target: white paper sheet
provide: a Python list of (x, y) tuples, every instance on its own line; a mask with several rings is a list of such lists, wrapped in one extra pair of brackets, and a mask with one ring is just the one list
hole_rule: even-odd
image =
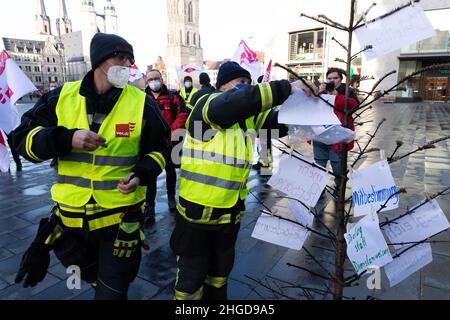
[[(435, 199), (430, 202), (420, 207), (409, 214), (384, 227), (383, 230), (391, 242), (392, 243), (416, 242), (424, 240), (446, 229), (450, 228), (449, 222), (436, 200)], [(395, 245), (396, 248), (400, 248), (402, 245)]]
[(386, 242), (380, 229), (378, 217), (376, 214), (370, 214), (359, 221), (349, 232), (345, 234), (345, 238), (347, 245), (347, 254), (356, 272), (359, 274), (368, 269), (368, 268), (381, 267), (393, 260)]
[[(356, 217), (370, 214), (372, 205), (374, 206), (376, 211), (384, 204), (389, 197), (397, 192), (397, 189), (389, 165), (386, 160), (383, 160), (363, 169), (354, 172), (354, 174), (350, 177), (354, 207), (354, 214)], [(386, 208), (381, 211), (382, 212), (398, 208), (399, 202), (399, 196), (395, 195), (388, 201)]]
[(295, 200), (289, 199), (288, 202), (288, 207), (294, 216), (297, 222), (310, 227), (312, 226), (314, 218), (314, 215), (310, 212), (308, 208), (307, 208), (297, 201)]
[(296, 250), (301, 250), (302, 247), (310, 232), (297, 224), (281, 219), (263, 213), (257, 221), (251, 237), (261, 240), (281, 246)]
[[(334, 113), (333, 108), (317, 97), (307, 97), (302, 90), (298, 90), (288, 98), (282, 105), (278, 115), (278, 120), (280, 123), (297, 125), (332, 125), (334, 124), (339, 125), (341, 124), (338, 118)], [(322, 97), (328, 101), (334, 106), (335, 98), (337, 96), (331, 95), (322, 95)]]
[[(308, 163), (299, 160), (293, 157), (291, 158), (287, 155), (283, 155), (280, 160), (278, 171), (274, 174), (268, 182), (269, 185), (278, 190), (285, 193), (290, 197), (301, 201), (312, 208), (316, 205), (319, 198), (327, 183), (331, 177), (328, 173), (314, 167)], [(296, 154), (297, 157), (302, 157)]]
[(427, 265), (432, 262), (432, 251), (430, 243), (425, 243), (416, 246), (410, 249), (402, 254), (384, 267), (385, 272), (388, 278), (390, 283), (390, 288), (398, 284), (414, 273), (421, 269)]
[(369, 45), (373, 45), (373, 48), (364, 52), (366, 59), (370, 60), (393, 51), (397, 50), (424, 39), (434, 36), (435, 32), (430, 22), (426, 16), (420, 4), (416, 4), (405, 8), (397, 12), (382, 19), (378, 19), (375, 21), (362, 26), (354, 31), (362, 49)]

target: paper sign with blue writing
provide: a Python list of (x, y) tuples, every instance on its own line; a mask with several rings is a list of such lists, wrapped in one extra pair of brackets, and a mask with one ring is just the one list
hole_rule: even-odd
[(360, 274), (369, 268), (381, 267), (392, 261), (392, 257), (387, 244), (381, 231), (379, 225), (379, 220), (377, 214), (370, 214), (359, 221), (349, 232), (344, 235), (347, 245), (347, 255), (357, 273)]
[(301, 250), (305, 241), (310, 234), (310, 232), (301, 226), (292, 222), (268, 215), (263, 213), (257, 221), (251, 236), (254, 238), (285, 247), (296, 250)]
[(354, 139), (355, 136), (353, 131), (347, 128), (345, 128), (340, 125), (326, 125), (322, 126), (313, 126), (312, 129), (314, 131), (315, 135), (312, 140), (326, 144), (331, 145), (338, 143), (345, 142), (347, 143)]
[(298, 222), (306, 226), (311, 227), (313, 223), (314, 217), (314, 216), (310, 211), (310, 209), (305, 206), (298, 201), (289, 198), (288, 203), (288, 207), (291, 212), (296, 220)]
[[(269, 185), (278, 190), (286, 194), (290, 197), (299, 200), (310, 207), (314, 207), (319, 199), (321, 194), (330, 178), (330, 175), (326, 172), (314, 167), (310, 164), (299, 160), (293, 157), (289, 157), (288, 155), (283, 155), (280, 160), (279, 168), (278, 169), (268, 182)], [(297, 154), (295, 156), (310, 162), (313, 162)]]
[[(393, 245), (397, 248), (403, 247), (399, 243), (418, 242), (427, 239), (440, 232), (450, 228), (450, 225), (448, 220), (444, 213), (435, 199), (419, 207), (416, 205), (411, 213), (383, 227), (384, 232), (391, 242), (398, 245)], [(411, 244), (406, 244), (404, 245), (411, 246)]]
[(377, 57), (408, 46), (421, 40), (434, 36), (435, 32), (430, 22), (426, 16), (422, 8), (418, 3), (414, 5), (404, 8), (386, 17), (371, 22), (356, 29), (355, 33), (361, 48), (371, 45), (372, 49), (364, 51), (364, 55), (368, 61)]
[[(284, 102), (278, 114), (278, 119), (279, 123), (298, 125), (318, 126), (323, 125), (339, 125), (341, 124), (337, 116), (335, 115), (332, 107), (317, 97), (309, 97), (301, 90), (297, 90)], [(334, 107), (335, 95), (321, 95), (321, 97), (328, 101)]]
[(403, 253), (398, 257), (384, 267), (385, 272), (389, 280), (390, 286), (391, 288), (401, 282), (414, 273), (421, 269), (427, 265), (432, 262), (432, 251), (430, 243), (424, 243), (411, 248)]
[(373, 205), (377, 212), (386, 201), (390, 198), (385, 207), (381, 212), (396, 209), (399, 205), (399, 195), (397, 194), (397, 189), (389, 166), (386, 160), (382, 160), (367, 167), (354, 172), (354, 174), (350, 177), (352, 192), (352, 198), (354, 205), (354, 216), (357, 217), (369, 214)]

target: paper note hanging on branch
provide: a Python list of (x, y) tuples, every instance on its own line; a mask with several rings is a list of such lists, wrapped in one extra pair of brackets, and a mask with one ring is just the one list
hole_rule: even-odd
[(360, 274), (369, 268), (376, 267), (381, 267), (392, 261), (392, 257), (386, 242), (380, 229), (379, 224), (378, 216), (373, 213), (360, 220), (349, 232), (344, 235), (347, 245), (347, 254), (356, 272)]
[[(330, 176), (326, 171), (316, 168), (312, 165), (287, 155), (283, 155), (280, 160), (279, 169), (271, 178), (268, 182), (269, 185), (286, 194), (290, 197), (299, 200), (310, 207), (314, 207), (319, 199), (321, 194), (330, 178)], [(312, 162), (297, 154), (295, 156), (303, 159), (309, 162)]]
[[(436, 200), (435, 199), (418, 208), (414, 210), (409, 214), (399, 219), (394, 222), (383, 227), (383, 230), (391, 242), (392, 243), (400, 243), (417, 242), (422, 241), (440, 232), (450, 228), (449, 222)], [(402, 247), (402, 245), (395, 245), (396, 249)], [(404, 244), (409, 246), (412, 244)]]
[(288, 207), (294, 216), (297, 222), (309, 227), (313, 225), (314, 216), (309, 210), (309, 208), (308, 208), (297, 201), (289, 198), (288, 203)]
[(354, 213), (355, 217), (366, 215), (370, 213), (373, 204), (377, 212), (386, 201), (390, 198), (385, 207), (381, 212), (391, 210), (398, 208), (399, 202), (399, 195), (397, 194), (397, 188), (391, 172), (390, 167), (386, 160), (383, 160), (363, 169), (354, 172), (354, 174), (350, 177), (352, 192), (352, 198), (354, 205)]
[(265, 214), (263, 213), (257, 221), (251, 237), (261, 240), (281, 246), (296, 250), (301, 250), (305, 241), (310, 233), (309, 231), (298, 224)]
[[(301, 90), (296, 90), (283, 104), (279, 112), (278, 117), (279, 123), (298, 125), (312, 125), (316, 126), (323, 125), (339, 125), (341, 124), (338, 118), (334, 113), (334, 109), (329, 105), (317, 97), (309, 97)], [(321, 95), (321, 97), (325, 99), (334, 107), (335, 95)]]
[(345, 128), (340, 125), (326, 125), (322, 126), (313, 126), (312, 129), (314, 131), (315, 135), (313, 138), (314, 141), (317, 141), (328, 145), (332, 145), (338, 143), (345, 142), (347, 143), (354, 139), (355, 135), (351, 129)]
[(416, 246), (403, 253), (398, 257), (384, 267), (385, 272), (389, 280), (390, 286), (391, 288), (401, 282), (414, 273), (421, 269), (427, 265), (432, 262), (432, 251), (430, 243), (425, 243)]
[(414, 5), (406, 7), (384, 18), (379, 18), (372, 22), (364, 24), (355, 30), (356, 36), (360, 44), (361, 48), (371, 45), (372, 49), (367, 50), (363, 53), (368, 61), (377, 57), (408, 46), (421, 40), (434, 36), (435, 32), (430, 22), (426, 16), (423, 9), (418, 3)]

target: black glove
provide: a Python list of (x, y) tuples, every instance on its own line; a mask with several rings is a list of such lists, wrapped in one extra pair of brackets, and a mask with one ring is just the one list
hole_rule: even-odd
[(50, 256), (49, 251), (52, 248), (44, 244), (46, 239), (52, 232), (54, 225), (47, 218), (41, 220), (40, 223), (36, 238), (24, 254), (20, 266), (18, 273), (15, 279), (15, 283), (20, 283), (25, 278), (23, 285), (24, 288), (37, 286), (35, 285), (42, 281), (46, 276), (50, 261)]

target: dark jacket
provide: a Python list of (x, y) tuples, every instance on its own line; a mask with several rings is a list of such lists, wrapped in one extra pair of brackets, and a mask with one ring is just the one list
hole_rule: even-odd
[[(62, 88), (61, 87), (43, 95), (32, 109), (25, 113), (22, 117), (20, 126), (14, 132), (14, 144), (18, 152), (29, 161), (36, 163), (28, 154), (26, 148), (27, 137), (31, 130), (39, 126), (45, 127), (33, 137), (31, 148), (32, 152), (40, 159), (46, 160), (67, 155), (71, 152), (73, 134), (79, 129), (68, 129), (57, 124), (56, 108)], [(167, 155), (170, 142), (170, 129), (153, 101), (146, 98), (143, 119), (143, 125), (140, 143), (140, 158), (133, 171), (141, 179), (141, 185), (146, 185), (150, 177), (161, 174), (161, 168), (152, 158), (146, 155), (153, 151), (160, 152)], [(90, 130), (98, 133), (101, 123), (98, 119), (103, 119), (109, 114), (121, 95), (123, 89), (113, 88), (103, 95), (96, 94), (93, 78), (94, 72), (90, 71), (82, 81), (79, 95), (86, 97), (86, 105), (88, 116), (92, 120), (90, 124)]]
[(163, 84), (162, 86), (160, 95), (156, 99), (153, 93), (148, 86), (145, 91), (150, 99), (154, 101), (158, 106), (161, 113), (170, 127), (171, 131), (174, 131), (181, 128), (184, 129), (186, 121), (190, 112), (186, 108), (184, 100), (179, 96), (179, 94), (173, 91), (169, 92), (168, 88)]
[[(341, 83), (341, 85), (335, 90), (339, 93), (337, 94), (344, 95), (345, 97), (346, 85), (345, 83)], [(349, 93), (349, 98), (355, 99), (358, 105), (359, 103), (359, 102), (358, 98), (356, 94), (356, 91), (352, 88), (350, 88)]]
[(195, 105), (199, 98), (200, 98), (206, 94), (209, 94), (215, 91), (216, 90), (215, 87), (210, 84), (206, 85), (202, 85), (201, 89), (199, 90), (192, 96), (191, 101), (190, 103), (192, 107), (195, 107)]

